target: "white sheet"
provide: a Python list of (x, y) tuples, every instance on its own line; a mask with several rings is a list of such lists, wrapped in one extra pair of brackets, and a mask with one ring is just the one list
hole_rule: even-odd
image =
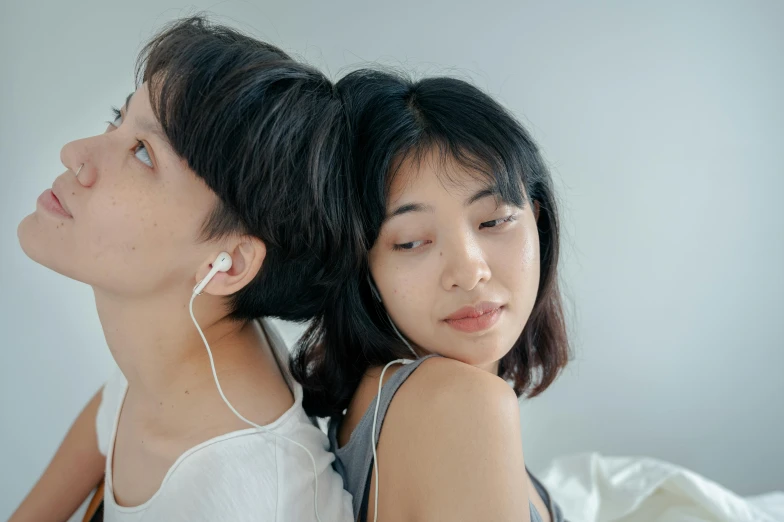
[(562, 508), (568, 522), (784, 522), (784, 493), (776, 493), (745, 499), (696, 473), (675, 465), (649, 458), (605, 457), (593, 452), (556, 459), (539, 477)]

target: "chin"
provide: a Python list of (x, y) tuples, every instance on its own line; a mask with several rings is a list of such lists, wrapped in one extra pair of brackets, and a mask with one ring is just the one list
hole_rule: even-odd
[(474, 341), (470, 341), (456, 350), (453, 348), (439, 353), (444, 356), (487, 371), (495, 374), (500, 359), (509, 351), (507, 346), (502, 346), (497, 342), (485, 343), (478, 340)]
[(62, 252), (55, 252), (52, 247), (60, 242), (59, 238), (50, 238), (46, 231), (41, 230), (37, 215), (33, 213), (24, 218), (19, 224), (17, 228), (17, 237), (21, 248), (27, 257), (33, 261), (62, 275), (74, 279), (70, 269), (66, 264), (69, 258)]
[(19, 224), (17, 228), (17, 236), (20, 246), (25, 254), (31, 259), (40, 263), (40, 256), (42, 248), (42, 238), (38, 229), (38, 218), (34, 212), (25, 217)]

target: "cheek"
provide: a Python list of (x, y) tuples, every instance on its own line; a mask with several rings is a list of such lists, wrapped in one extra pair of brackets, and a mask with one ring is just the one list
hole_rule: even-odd
[(95, 255), (133, 255), (139, 249), (154, 246), (162, 228), (155, 217), (155, 203), (141, 194), (135, 195), (131, 190), (123, 193), (108, 194), (93, 198), (90, 202), (89, 212), (83, 220), (84, 231)]
[(169, 266), (178, 253), (184, 253), (193, 244), (194, 232), (191, 223), (194, 214), (181, 209), (161, 192), (150, 188), (134, 186), (129, 184), (101, 194), (94, 194), (89, 203), (89, 210), (80, 224), (81, 243), (87, 243), (87, 250), (93, 259), (104, 266), (115, 264), (131, 270), (135, 267), (148, 267), (152, 260), (160, 267)]
[(539, 241), (538, 236), (536, 233), (526, 235), (523, 241), (522, 247), (520, 248), (522, 269), (523, 273), (538, 280), (539, 275), (540, 263)]
[[(506, 256), (500, 263), (500, 271), (505, 285), (512, 294), (514, 302), (522, 320), (526, 321), (536, 299), (540, 277), (540, 256), (538, 235), (534, 229), (516, 239), (513, 249), (506, 250)], [(510, 256), (508, 252), (514, 252), (518, 255)]]
[(411, 338), (417, 339), (416, 330), (428, 322), (423, 318), (429, 318), (432, 314), (433, 309), (432, 296), (432, 282), (435, 276), (429, 278), (427, 269), (422, 266), (412, 269), (409, 265), (410, 260), (403, 260), (377, 263), (372, 269), (376, 283), (381, 293), (385, 309), (397, 326)]
[(384, 301), (394, 312), (412, 305), (416, 303), (417, 299), (421, 298), (421, 294), (414, 290), (417, 286), (414, 276), (415, 276), (398, 265), (390, 264), (383, 269), (376, 280)]

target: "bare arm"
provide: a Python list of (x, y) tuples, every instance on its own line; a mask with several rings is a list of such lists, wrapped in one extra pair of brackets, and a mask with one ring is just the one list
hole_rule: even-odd
[(105, 458), (99, 451), (96, 432), (96, 414), (101, 401), (100, 390), (89, 402), (76, 419), (46, 470), (14, 514), (10, 517), (9, 522), (26, 522), (30, 521), (43, 522), (63, 522), (71, 516), (100, 481), (105, 469)]
[[(379, 441), (379, 520), (447, 521), (530, 521), (529, 501), (522, 446), (517, 399), (512, 389), (500, 379), (488, 373), (455, 361), (433, 359), (424, 363), (401, 388), (391, 404)], [(370, 493), (369, 520), (373, 520), (374, 483)]]

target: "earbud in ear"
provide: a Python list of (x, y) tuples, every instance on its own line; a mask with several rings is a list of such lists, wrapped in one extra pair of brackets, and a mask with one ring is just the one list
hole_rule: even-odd
[(213, 263), (210, 271), (207, 276), (198, 283), (194, 288), (193, 293), (199, 295), (214, 276), (219, 272), (226, 272), (231, 268), (232, 264), (231, 256), (225, 252), (221, 252)]

